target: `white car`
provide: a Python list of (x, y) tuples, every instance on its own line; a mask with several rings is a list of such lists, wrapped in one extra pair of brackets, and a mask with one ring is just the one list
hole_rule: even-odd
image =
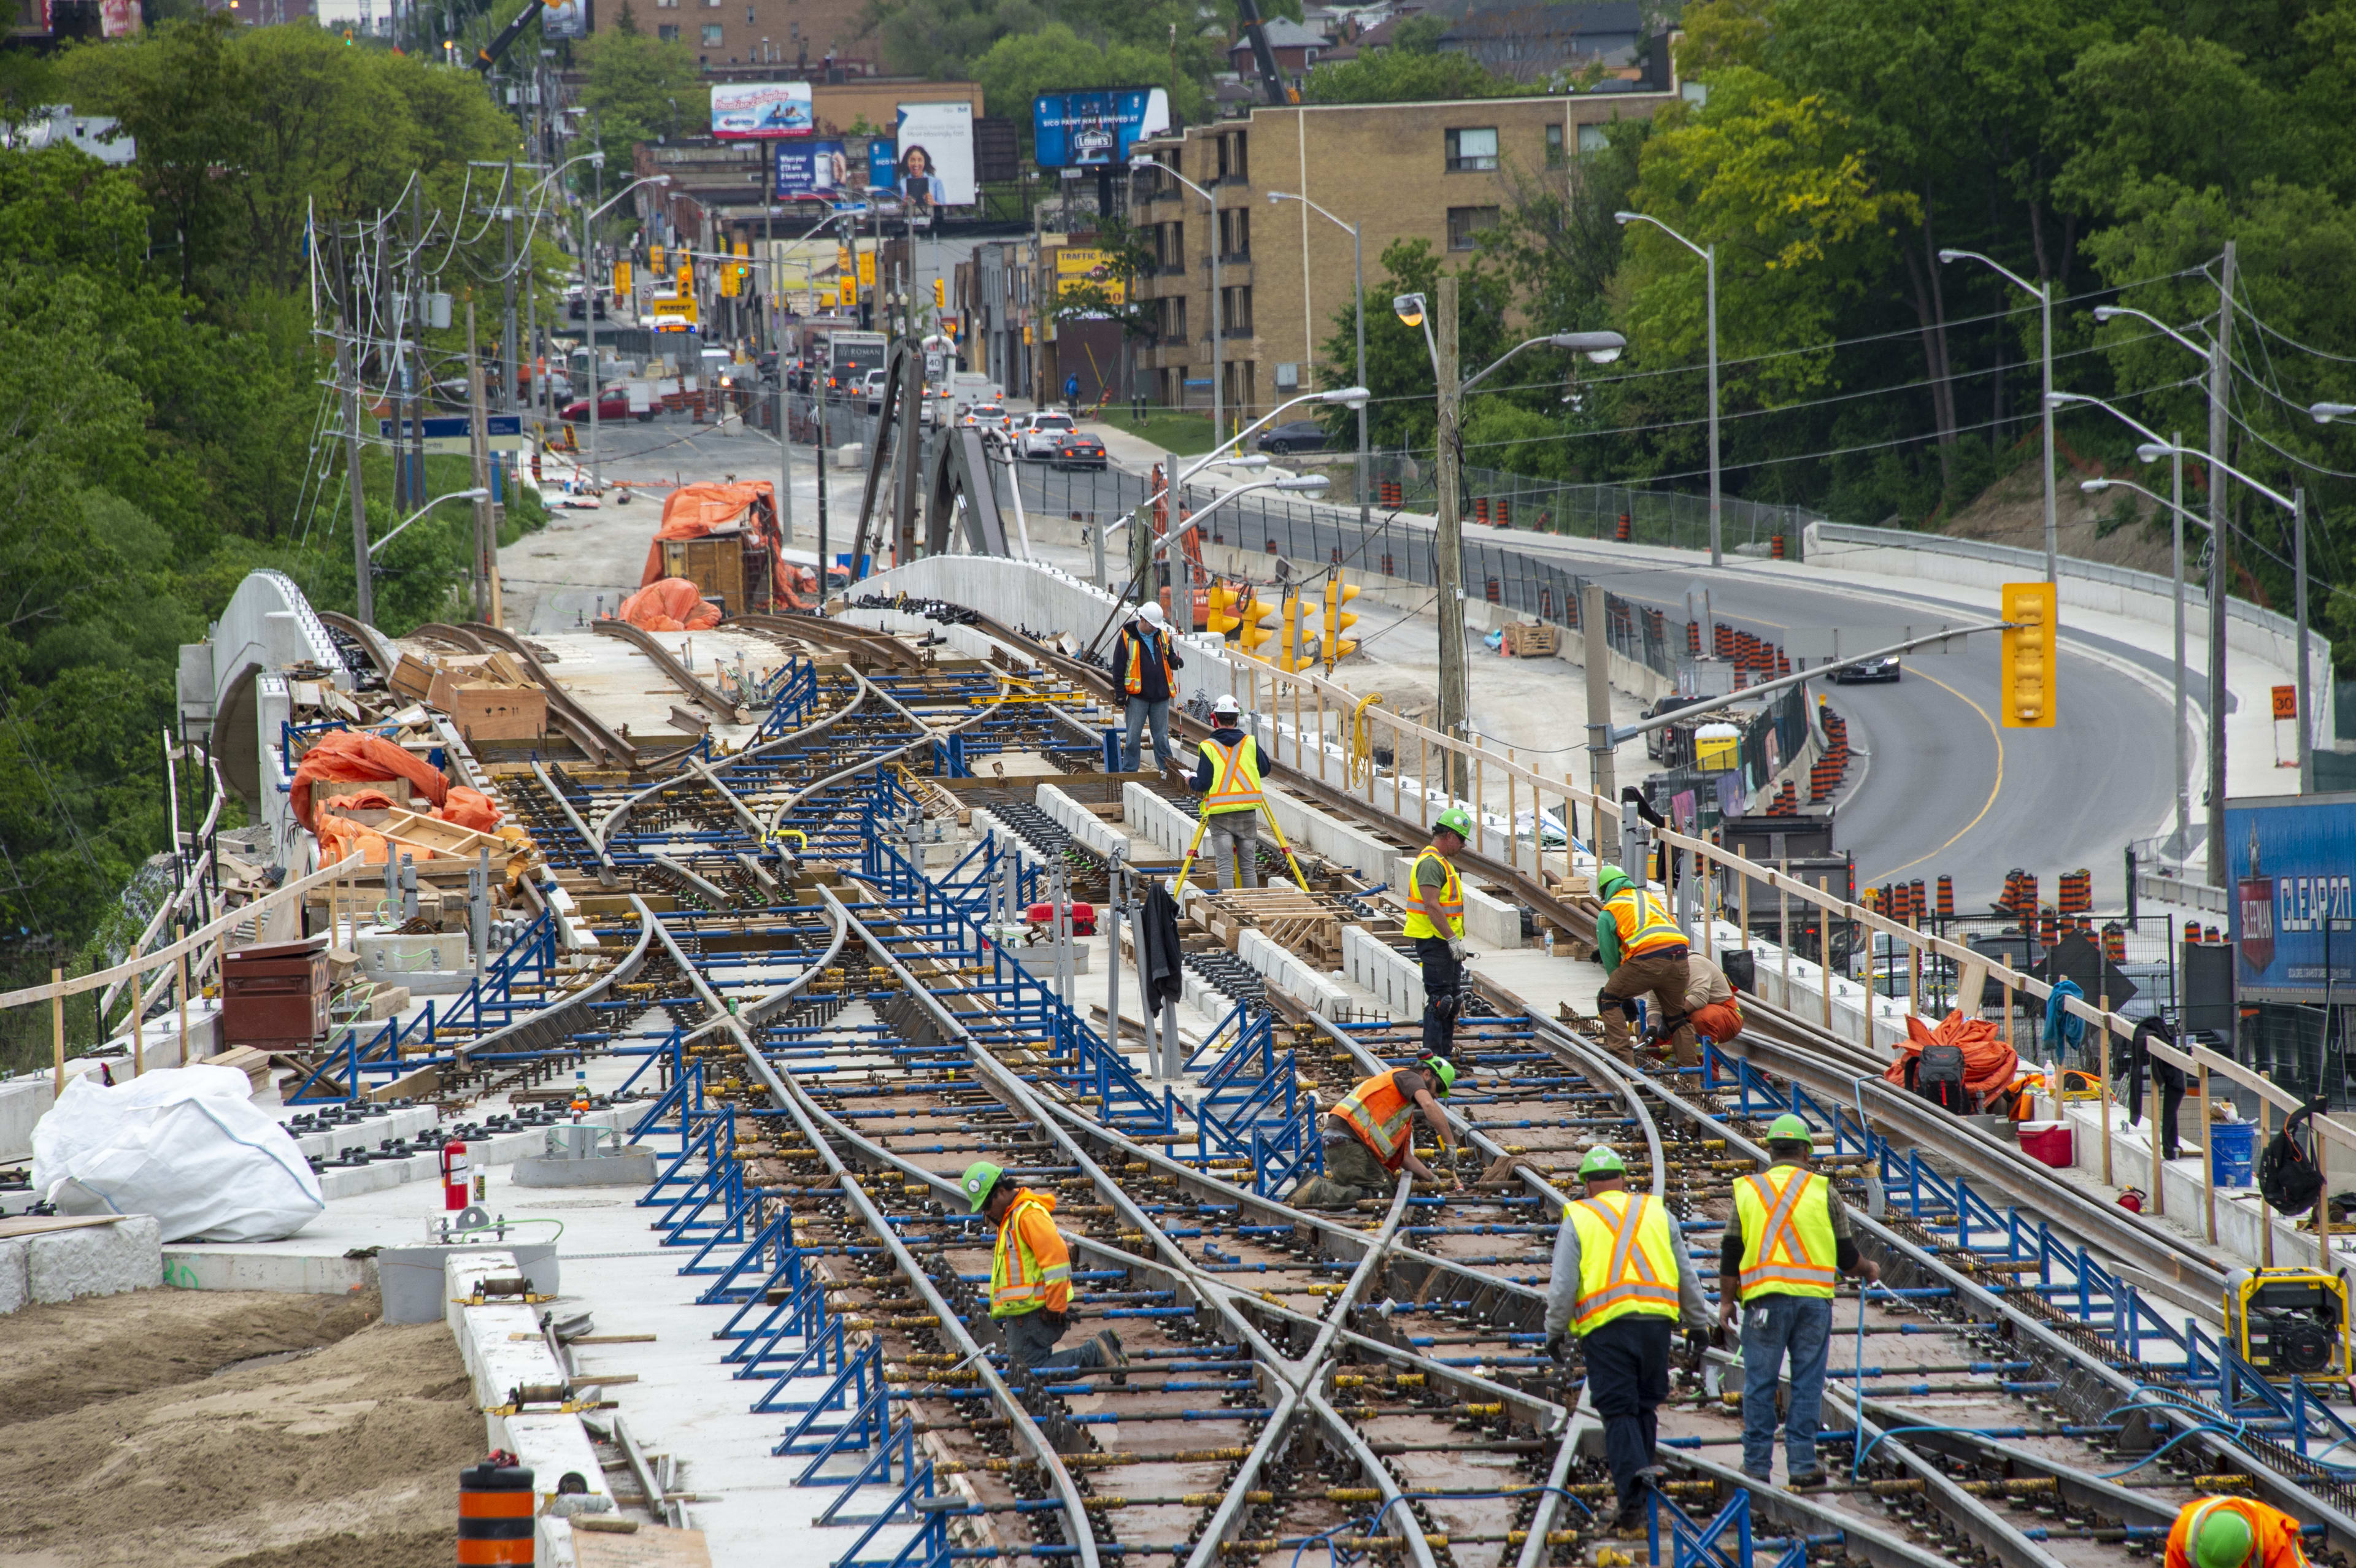
[(1001, 405), (994, 401), (982, 401), (970, 404), (959, 417), (958, 422), (962, 427), (978, 429), (986, 438), (995, 441), (1007, 440), (1012, 421)]
[(1015, 436), (1017, 455), (1026, 460), (1047, 461), (1055, 459), (1062, 437), (1076, 430), (1075, 421), (1066, 413), (1052, 411), (1033, 413)]
[(888, 373), (887, 369), (880, 368), (867, 371), (862, 381), (862, 395), (868, 413), (880, 413)]

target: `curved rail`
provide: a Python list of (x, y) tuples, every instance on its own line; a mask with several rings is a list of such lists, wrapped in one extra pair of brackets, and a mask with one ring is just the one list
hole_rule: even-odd
[(866, 653), (903, 672), (915, 673), (925, 668), (926, 659), (891, 634), (854, 625), (830, 617), (753, 613), (731, 617), (723, 624), (737, 627), (776, 639), (789, 637), (832, 644), (848, 651)]
[(734, 724), (746, 722), (744, 711), (692, 673), (647, 631), (628, 622), (606, 616), (591, 623), (592, 632), (626, 640), (652, 661), (660, 672), (693, 701), (719, 717), (724, 722)]

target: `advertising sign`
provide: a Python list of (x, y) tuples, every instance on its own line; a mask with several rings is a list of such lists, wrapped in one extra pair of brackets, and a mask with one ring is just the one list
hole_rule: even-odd
[(718, 138), (755, 138), (806, 136), (815, 129), (812, 88), (807, 81), (770, 83), (714, 82), (711, 90), (711, 133)]
[(2245, 1000), (2319, 1002), (2329, 983), (2335, 997), (2345, 998), (2356, 978), (2356, 793), (2327, 795), (2258, 797), (2228, 802), (2225, 820), (2232, 895), (2230, 901), (2237, 989)]
[(1044, 168), (1119, 166), (1126, 165), (1136, 142), (1170, 130), (1168, 95), (1162, 88), (1040, 94), (1033, 103), (1034, 151), (1037, 164)]
[(899, 104), (895, 141), (877, 138), (869, 144), (869, 190), (896, 192), (910, 210), (921, 212), (946, 206), (971, 206), (979, 199), (974, 173), (973, 116), (970, 101)]
[(1101, 288), (1114, 303), (1125, 302), (1125, 287), (1112, 279), (1109, 272), (1110, 253), (1099, 249), (1065, 246), (1055, 253), (1058, 299), (1085, 288)]
[(848, 195), (855, 187), (844, 142), (838, 139), (809, 139), (778, 143), (774, 149), (775, 187), (776, 199), (783, 201), (809, 200), (831, 202)]
[[(465, 455), (472, 452), (470, 415), (430, 416), (422, 420), (424, 451), (429, 454)], [(521, 415), (486, 415), (487, 450), (495, 453), (523, 451)], [(410, 421), (380, 418), (380, 434), (385, 441), (408, 441), (413, 434)]]
[(550, 41), (584, 39), (588, 36), (590, 29), (590, 0), (548, 0), (540, 15), (543, 38)]
[(100, 0), (99, 6), (102, 35), (107, 37), (127, 37), (139, 33), (142, 22), (142, 10), (136, 0)]

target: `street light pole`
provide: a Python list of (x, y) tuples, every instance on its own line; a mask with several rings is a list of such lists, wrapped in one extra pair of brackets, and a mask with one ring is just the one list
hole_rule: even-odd
[(2210, 469), (2208, 491), (2211, 537), (2210, 636), (2213, 652), (2211, 671), (2211, 738), (2207, 801), (2207, 878), (2210, 887), (2230, 888), (2230, 861), (2224, 826), (2227, 794), (2224, 654), (2226, 643), (2230, 536), (2223, 466), (2229, 436), (2227, 394), (2236, 259), (2235, 241), (2224, 241), (2220, 275), (2219, 324), (2210, 344), (2211, 378), (2208, 441)]
[(2043, 499), (2046, 580), (2050, 584), (2058, 581), (2058, 530), (2055, 489), (2055, 440), (2053, 416), (2051, 307), (2051, 283), (2032, 283), (1981, 252), (1943, 248), (1937, 257), (1944, 265), (1964, 258), (1978, 261), (2020, 289), (2038, 298), (2040, 311), (2041, 411), (2044, 450)]
[[(1352, 236), (1356, 298), (1355, 342), (1356, 362), (1356, 386), (1366, 387), (1365, 331), (1365, 298), (1363, 265), (1363, 242), (1360, 226), (1345, 222), (1303, 195), (1272, 190), (1268, 196), (1271, 204), (1289, 199), (1297, 201), (1346, 230)], [(1369, 416), (1366, 403), (1362, 401), (1356, 407), (1356, 494), (1362, 531), (1371, 529), (1369, 446)]]
[(2179, 863), (2189, 856), (2190, 763), (2189, 754), (2189, 669), (2186, 653), (2186, 620), (2183, 560), (2183, 523), (2188, 517), (2206, 528), (2206, 520), (2186, 510), (2182, 503), (2182, 450), (2171, 450), (2171, 497), (2164, 498), (2134, 481), (2107, 477), (2082, 481), (2080, 490), (2091, 496), (2115, 487), (2131, 490), (2169, 508), (2171, 518), (2175, 635), (2174, 704), (2176, 729), (2176, 797), (2177, 805), (2176, 853)]
[[(1439, 672), (1438, 689), (1442, 731), (1453, 739), (1463, 740), (1469, 720), (1469, 685), (1465, 649), (1457, 428), (1461, 413), (1462, 386), (1459, 376), (1458, 277), (1447, 272), (1438, 279), (1438, 318), (1434, 348), (1436, 384), (1436, 565)], [(1458, 799), (1469, 793), (1465, 761), (1460, 751), (1451, 751), (1450, 791)]]
[(1615, 220), (1623, 227), (1632, 222), (1644, 222), (1660, 229), (1703, 259), (1706, 272), (1707, 373), (1709, 487), (1708, 513), (1711, 566), (1722, 566), (1722, 496), (1720, 451), (1718, 326), (1716, 299), (1715, 244), (1698, 245), (1656, 218), (1632, 211), (1615, 212)]
[[(593, 492), (602, 492), (602, 473), (599, 453), (599, 407), (601, 400), (595, 327), (596, 293), (591, 226), (596, 219), (642, 185), (667, 186), (672, 177), (668, 174), (637, 177), (592, 211), (584, 203), (582, 229), (583, 302), (589, 365), (590, 485)], [(602, 171), (602, 157), (593, 160), (593, 166)]]

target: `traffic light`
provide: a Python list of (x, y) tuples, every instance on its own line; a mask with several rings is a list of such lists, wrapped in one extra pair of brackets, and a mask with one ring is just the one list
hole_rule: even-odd
[(624, 257), (614, 263), (614, 290), (617, 298), (626, 298), (631, 294), (633, 287), (633, 272), (631, 261)]
[(1276, 661), (1277, 667), (1288, 671), (1299, 670), (1304, 664), (1301, 655), (1301, 622), (1305, 606), (1298, 592), (1288, 592), (1283, 603), (1281, 638)]
[(1355, 651), (1358, 645), (1357, 641), (1342, 635), (1359, 618), (1343, 608), (1361, 592), (1357, 587), (1346, 585), (1337, 571), (1327, 582), (1321, 653), (1329, 674), (1336, 663)]
[(946, 312), (947, 306), (945, 280), (937, 277), (933, 282), (932, 286), (937, 311)]
[(2056, 720), (2056, 588), (2051, 583), (2008, 583), (2000, 588), (2002, 619), (2019, 625), (2002, 633), (2000, 698), (2003, 706), (2002, 725), (2014, 728), (2051, 727)]
[(1235, 634), (1241, 624), (1241, 617), (1238, 613), (1241, 592), (1236, 587), (1215, 579), (1208, 586), (1206, 629), (1224, 637)]
[(1263, 648), (1275, 635), (1275, 628), (1268, 623), (1277, 614), (1277, 607), (1258, 601), (1254, 589), (1245, 585), (1236, 610), (1238, 622), (1238, 640), (1243, 651), (1249, 656), (1265, 660), (1270, 656)]

